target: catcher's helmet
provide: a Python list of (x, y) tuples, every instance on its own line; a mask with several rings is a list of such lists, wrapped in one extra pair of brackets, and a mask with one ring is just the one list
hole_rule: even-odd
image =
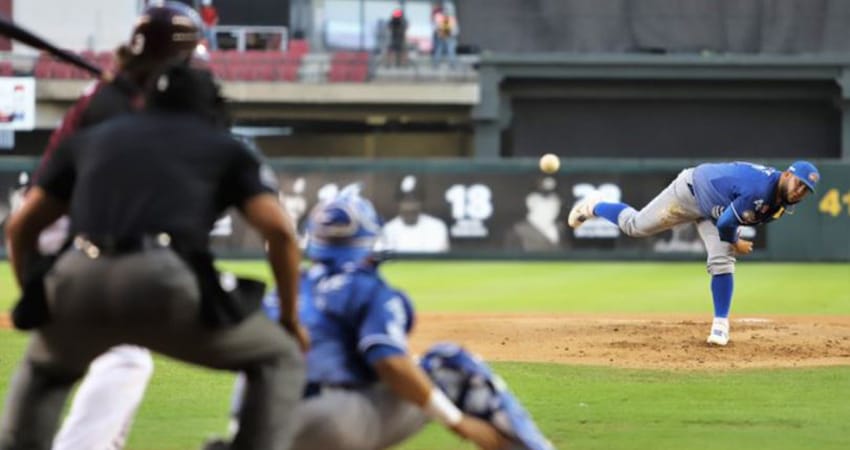
[(374, 207), (370, 201), (360, 196), (359, 186), (353, 185), (342, 190), (333, 200), (318, 204), (310, 214), (307, 226), (307, 235), (308, 239), (306, 253), (309, 258), (319, 261), (332, 261), (338, 263), (359, 263), (372, 254), (374, 246), (381, 234), (382, 222)]
[(182, 3), (170, 1), (157, 1), (151, 3), (138, 18), (131, 37), (129, 48), (133, 56), (140, 59), (159, 61), (177, 59), (189, 59), (200, 41), (202, 36), (202, 22), (196, 11), (190, 7)]

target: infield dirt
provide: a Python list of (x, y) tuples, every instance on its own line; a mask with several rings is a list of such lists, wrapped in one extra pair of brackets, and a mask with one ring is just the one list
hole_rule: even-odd
[[(731, 322), (731, 343), (725, 347), (711, 347), (704, 342), (710, 327), (710, 317), (690, 315), (620, 315), (486, 314), (427, 313), (418, 315), (411, 342), (412, 349), (419, 353), (435, 342), (448, 341), (459, 343), (490, 361), (510, 361), (579, 364), (648, 369), (691, 370), (709, 369), (774, 368), (850, 365), (850, 316), (782, 316), (734, 317)], [(9, 317), (4, 314), (0, 316), (0, 328), (10, 328)]]
[(432, 343), (440, 341), (458, 342), (489, 361), (516, 361), (579, 364), (651, 369), (689, 370), (714, 369), (767, 368), (850, 365), (850, 316), (811, 317), (769, 316), (733, 317), (731, 323), (731, 341), (727, 347), (712, 347), (704, 342), (710, 328), (711, 317), (690, 315), (596, 315), (464, 314), (421, 314), (410, 345), (419, 353)]

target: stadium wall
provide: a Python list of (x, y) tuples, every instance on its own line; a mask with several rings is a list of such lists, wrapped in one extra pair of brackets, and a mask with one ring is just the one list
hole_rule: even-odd
[(753, 0), (534, 0), (464, 0), (456, 2), (461, 26), (461, 43), (496, 52), (662, 53), (706, 52), (748, 54), (836, 53), (850, 51), (850, 2), (843, 0), (789, 0), (775, 1)]
[[(401, 256), (432, 258), (653, 260), (702, 260), (705, 255), (695, 231), (688, 225), (648, 239), (633, 239), (621, 235), (616, 228), (600, 220), (574, 231), (564, 227), (565, 217), (573, 203), (583, 196), (596, 192), (602, 193), (607, 199), (624, 201), (639, 207), (646, 203), (672, 180), (680, 170), (703, 161), (680, 159), (567, 159), (562, 161), (562, 171), (552, 176), (541, 175), (534, 159), (483, 161), (450, 159), (433, 160), (298, 159), (282, 158), (271, 161), (281, 181), (280, 200), (297, 220), (301, 231), (308, 212), (319, 200), (352, 183), (359, 183), (364, 194), (375, 202), (380, 213), (388, 222), (413, 207), (430, 216), (433, 225), (415, 235), (414, 245), (431, 245), (440, 239), (441, 228), (448, 236), (448, 249)], [(816, 161), (823, 175), (818, 194), (798, 206), (793, 214), (767, 226), (743, 230), (744, 236), (755, 241), (757, 251), (746, 259), (766, 261), (811, 261), (850, 262), (850, 162)], [(229, 257), (256, 257), (262, 254), (262, 243), (257, 235), (248, 229), (237, 214), (230, 212), (215, 225), (213, 245), (219, 255)], [(0, 201), (0, 211), (4, 220), (16, 195), (20, 172), (31, 170), (36, 161), (28, 158), (0, 159), (0, 191), (7, 193)], [(783, 169), (791, 160), (758, 160)], [(547, 232), (555, 233), (556, 240), (543, 239)], [(398, 246), (412, 244), (396, 236)], [(548, 227), (537, 227), (534, 222), (548, 222)]]
[(687, 55), (591, 55), (539, 54), (493, 54), (483, 56), (480, 65), (481, 100), (472, 112), (475, 123), (476, 156), (483, 158), (530, 156), (551, 152), (567, 157), (714, 158), (821, 158), (850, 159), (850, 84), (847, 79), (850, 60), (841, 56)]

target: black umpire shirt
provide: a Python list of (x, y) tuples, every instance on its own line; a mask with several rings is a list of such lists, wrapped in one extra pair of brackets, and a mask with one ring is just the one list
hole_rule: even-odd
[(167, 232), (184, 245), (199, 249), (206, 248), (209, 242), (209, 230), (228, 206), (241, 207), (246, 199), (262, 193), (277, 193), (277, 180), (271, 169), (263, 165), (258, 155), (211, 124), (194, 115), (158, 111), (124, 115), (79, 133), (60, 145), (37, 184), (49, 194), (68, 204), (72, 235), (82, 234), (97, 239), (130, 239), (161, 232)]
[(140, 93), (132, 91), (128, 88), (118, 86), (114, 83), (100, 82), (94, 85), (73, 104), (64, 117), (59, 127), (52, 133), (38, 168), (34, 176), (35, 181), (39, 179), (56, 149), (63, 141), (85, 128), (91, 127), (116, 116), (138, 110), (142, 102)]
[(113, 82), (109, 83), (105, 83), (101, 82), (96, 88), (84, 110), (81, 114), (79, 128), (85, 128), (93, 126), (103, 122), (111, 118), (138, 110), (138, 107), (134, 107), (134, 102), (140, 106), (142, 102), (140, 92), (131, 92), (129, 88), (118, 86)]

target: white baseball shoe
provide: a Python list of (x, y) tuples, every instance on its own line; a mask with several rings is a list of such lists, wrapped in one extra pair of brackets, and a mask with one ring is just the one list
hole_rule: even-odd
[(595, 207), (601, 200), (601, 196), (598, 194), (590, 194), (576, 203), (571, 210), (568, 217), (568, 225), (572, 228), (577, 228), (590, 218), (596, 217), (593, 211)]
[(710, 334), (707, 339), (707, 343), (712, 345), (725, 346), (727, 345), (730, 339), (729, 330), (729, 320), (724, 318), (714, 318)]

